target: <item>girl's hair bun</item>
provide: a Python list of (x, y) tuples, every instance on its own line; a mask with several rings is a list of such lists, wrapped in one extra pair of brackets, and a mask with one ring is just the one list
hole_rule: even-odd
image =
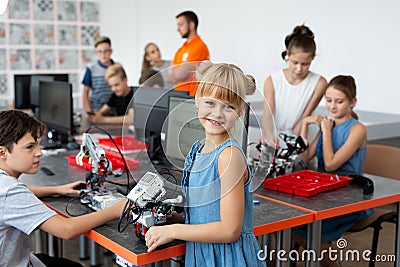
[(203, 77), (206, 72), (213, 64), (211, 61), (207, 60), (203, 61), (197, 66), (196, 71), (196, 79), (199, 81), (201, 81)]
[(252, 75), (245, 75), (241, 69), (237, 66), (233, 64), (223, 63), (213, 63), (207, 60), (208, 61), (203, 61), (197, 66), (196, 73), (196, 79), (200, 82), (197, 93), (202, 96), (206, 90), (210, 89), (210, 85), (216, 85), (225, 88), (244, 99), (245, 95), (253, 95), (256, 89), (255, 80)]
[(246, 91), (246, 95), (250, 95), (254, 94), (254, 93), (256, 89), (256, 85), (255, 78), (251, 75), (248, 74), (244, 76), (248, 77), (246, 78), (248, 79)]

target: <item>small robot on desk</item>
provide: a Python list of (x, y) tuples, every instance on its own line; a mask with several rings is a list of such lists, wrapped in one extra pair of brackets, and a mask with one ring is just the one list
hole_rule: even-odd
[[(278, 149), (272, 148), (266, 144), (260, 143), (257, 148), (261, 154), (260, 157), (260, 164), (264, 165), (268, 165), (267, 173), (266, 174), (266, 178), (270, 178), (274, 177), (288, 173), (292, 173), (295, 166), (298, 164), (300, 165), (302, 169), (307, 169), (306, 165), (299, 155), (307, 149), (307, 144), (301, 136), (291, 135), (280, 133), (279, 136), (285, 143), (287, 147), (282, 147)], [(273, 155), (271, 158), (270, 156), (273, 151)]]
[[(147, 172), (130, 192), (127, 196), (128, 201), (127, 205), (121, 215), (121, 218), (126, 217), (128, 218), (128, 222), (134, 224), (137, 237), (143, 238), (150, 227), (164, 223), (166, 223), (168, 217), (172, 215), (172, 211), (177, 209), (177, 205), (183, 203), (183, 197), (179, 195), (176, 199), (163, 199), (166, 193), (163, 178), (156, 174), (151, 172)], [(125, 227), (122, 231), (120, 228), (121, 219), (118, 228), (121, 233), (127, 228)]]
[(108, 174), (112, 173), (112, 165), (111, 161), (107, 159), (104, 149), (100, 147), (96, 141), (87, 133), (83, 133), (82, 142), (79, 153), (76, 156), (76, 162), (78, 165), (83, 166), (83, 159), (87, 158), (92, 167), (86, 176), (86, 188), (81, 190), (81, 203), (89, 205), (93, 210), (100, 210), (113, 205), (120, 200), (124, 198), (122, 195), (117, 196), (103, 186)]

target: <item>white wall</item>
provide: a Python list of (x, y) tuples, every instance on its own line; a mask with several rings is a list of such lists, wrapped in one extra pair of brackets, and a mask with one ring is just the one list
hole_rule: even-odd
[[(400, 17), (398, 13), (400, 9), (400, 2), (396, 0), (340, 0), (336, 1), (320, 0), (252, 0), (248, 1), (238, 0), (204, 0), (200, 1), (188, 0), (184, 1), (178, 0), (104, 0), (100, 2), (102, 28), (102, 34), (112, 37), (114, 52), (113, 57), (124, 65), (128, 72), (130, 84), (136, 84), (139, 77), (140, 68), (144, 45), (149, 42), (156, 42), (160, 47), (164, 59), (171, 59), (177, 49), (183, 42), (176, 30), (175, 15), (185, 10), (193, 10), (200, 18), (198, 33), (208, 45), (212, 60), (216, 62), (229, 62), (237, 64), (247, 73), (252, 74), (256, 77), (258, 88), (261, 92), (264, 80), (271, 72), (286, 66), (280, 56), (284, 48), (283, 41), (285, 36), (290, 33), (294, 26), (305, 22), (315, 33), (317, 45), (317, 55), (311, 67), (313, 71), (323, 74), (328, 80), (338, 74), (351, 74), (356, 78), (358, 89), (358, 109), (399, 114), (400, 89), (397, 80), (400, 75), (398, 65), (400, 61), (399, 47), (400, 41)], [(251, 100), (263, 97), (260, 93)]]

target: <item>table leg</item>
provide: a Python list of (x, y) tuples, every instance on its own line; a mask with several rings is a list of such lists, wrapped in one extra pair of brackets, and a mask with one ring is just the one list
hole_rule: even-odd
[(100, 265), (100, 246), (96, 244), (97, 243), (92, 240), (90, 240), (90, 265), (92, 266), (96, 266)]
[(48, 254), (49, 256), (58, 257), (62, 257), (62, 240), (50, 234), (48, 234)]
[[(290, 229), (285, 229), (277, 232), (277, 244), (276, 249), (277, 253), (276, 266), (279, 267), (289, 267), (290, 265), (289, 255), (291, 244), (291, 229), (289, 228)], [(281, 255), (281, 251), (285, 253)], [(281, 257), (281, 259), (278, 258)]]
[(173, 267), (178, 267), (181, 265), (176, 261), (180, 261), (182, 260), (182, 256), (177, 256), (179, 257), (173, 257), (170, 261), (170, 266)]
[[(320, 255), (321, 237), (321, 220), (317, 220), (308, 225), (307, 230), (307, 249), (309, 253), (310, 257), (309, 259), (305, 259), (306, 261), (306, 267), (319, 267), (319, 263), (318, 259)], [(316, 261), (313, 258), (313, 253), (315, 256)]]
[(261, 249), (265, 249), (263, 248), (268, 247), (269, 243), (269, 234), (265, 234), (261, 236)]
[(397, 216), (396, 229), (396, 233), (395, 250), (395, 265), (396, 267), (400, 267), (400, 202), (398, 202), (397, 205)]
[[(283, 232), (280, 231), (276, 232), (276, 252), (280, 251), (282, 248), (282, 244), (283, 242), (282, 237), (282, 233)], [(278, 255), (276, 255), (276, 265), (274, 266), (278, 267), (282, 267), (282, 263), (279, 259), (278, 261)]]
[(48, 252), (47, 245), (48, 247), (47, 241), (47, 237), (46, 235), (47, 233), (39, 229), (37, 229), (34, 233), (34, 253), (46, 253), (47, 250)]
[(88, 259), (89, 258), (88, 247), (88, 240), (85, 235), (80, 235), (79, 238), (79, 259), (84, 260)]

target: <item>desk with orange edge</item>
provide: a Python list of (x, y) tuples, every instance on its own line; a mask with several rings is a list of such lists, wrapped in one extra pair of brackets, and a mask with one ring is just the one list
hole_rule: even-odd
[[(123, 233), (118, 232), (117, 225), (119, 220), (113, 220), (84, 234), (96, 243), (113, 252), (136, 265), (141, 265), (185, 254), (185, 246), (183, 241), (175, 241), (151, 253), (147, 253), (147, 248), (144, 241), (135, 236), (133, 225), (129, 225)], [(23, 174), (20, 179), (29, 186), (37, 186), (58, 185), (68, 183), (75, 181), (85, 181), (85, 176), (87, 171), (76, 166), (69, 165), (65, 156), (72, 154), (68, 152), (54, 155), (50, 154), (45, 154), (41, 160), (41, 167), (47, 167), (55, 174), (49, 176), (40, 171), (36, 174), (32, 175)], [(55, 196), (57, 197), (48, 197), (42, 198), (43, 202), (61, 215), (67, 217), (80, 215), (94, 211), (85, 204), (82, 204), (79, 197)], [(111, 189), (116, 186), (105, 183), (106, 187)], [(125, 172), (122, 176), (117, 178), (119, 181), (125, 179)], [(115, 180), (114, 176), (108, 176), (108, 180)], [(69, 200), (68, 208), (68, 212), (66, 211)]]
[[(371, 175), (364, 175), (374, 181), (374, 192), (370, 195), (363, 195), (363, 188), (359, 185), (350, 184), (349, 186), (330, 191), (327, 191), (311, 197), (303, 197), (266, 189), (262, 187), (258, 188), (255, 192), (255, 196), (259, 197), (285, 205), (304, 210), (313, 214), (313, 222), (308, 226), (307, 249), (315, 251), (320, 251), (321, 233), (321, 220), (326, 219), (359, 211), (386, 205), (388, 204), (397, 203), (398, 218), (396, 227), (395, 266), (400, 267), (400, 231), (399, 227), (400, 193), (400, 181), (383, 177)], [(305, 266), (319, 266), (318, 261), (308, 261)]]
[[(144, 240), (139, 239), (134, 232), (135, 230), (133, 225), (128, 226), (124, 233), (119, 233), (117, 229), (118, 220), (114, 220), (92, 230), (85, 234), (87, 237), (133, 264), (138, 265), (148, 264), (179, 256), (184, 255), (185, 251), (185, 244), (181, 241), (174, 241), (163, 246), (152, 252), (148, 253)], [(253, 233), (257, 236), (280, 231), (289, 228), (310, 223), (314, 220), (312, 213), (307, 212), (271, 201), (256, 197), (254, 201), (258, 201), (254, 208), (254, 215), (253, 222), (254, 226)], [(55, 210), (60, 214), (66, 217), (70, 216), (65, 213), (66, 203), (71, 199), (67, 197), (47, 197), (42, 199), (49, 207)], [(87, 206), (81, 204), (77, 200), (70, 203), (67, 210), (72, 214), (78, 214), (92, 211)]]
[[(123, 233), (118, 232), (117, 226), (118, 220), (114, 220), (92, 230), (84, 235), (98, 244), (120, 256), (126, 260), (136, 265), (142, 265), (160, 261), (174, 257), (180, 256), (185, 253), (185, 245), (183, 241), (175, 241), (163, 246), (152, 252), (147, 253), (147, 248), (144, 241), (139, 239), (134, 232), (135, 230), (133, 225), (129, 225)], [(256, 236), (262, 235), (305, 224), (311, 223), (313, 219), (312, 213), (271, 201), (255, 197), (255, 200), (259, 202), (254, 205), (254, 216), (253, 220), (254, 232)], [(41, 161), (41, 166), (45, 166), (53, 171), (55, 175), (47, 176), (41, 171), (34, 175), (22, 175), (21, 180), (29, 186), (36, 186), (57, 185), (80, 180), (84, 180), (86, 171), (78, 167), (69, 165), (65, 158), (69, 153), (54, 155), (44, 155)], [(42, 200), (51, 208), (55, 210), (62, 215), (68, 217), (66, 210), (67, 202), (71, 200), (71, 197), (57, 196), (59, 197), (47, 197)], [(68, 206), (69, 213), (73, 215), (77, 215), (88, 212), (94, 212), (87, 205), (81, 204), (79, 198), (75, 198)], [(140, 171), (144, 171), (140, 165)], [(117, 178), (120, 180), (126, 176)]]

